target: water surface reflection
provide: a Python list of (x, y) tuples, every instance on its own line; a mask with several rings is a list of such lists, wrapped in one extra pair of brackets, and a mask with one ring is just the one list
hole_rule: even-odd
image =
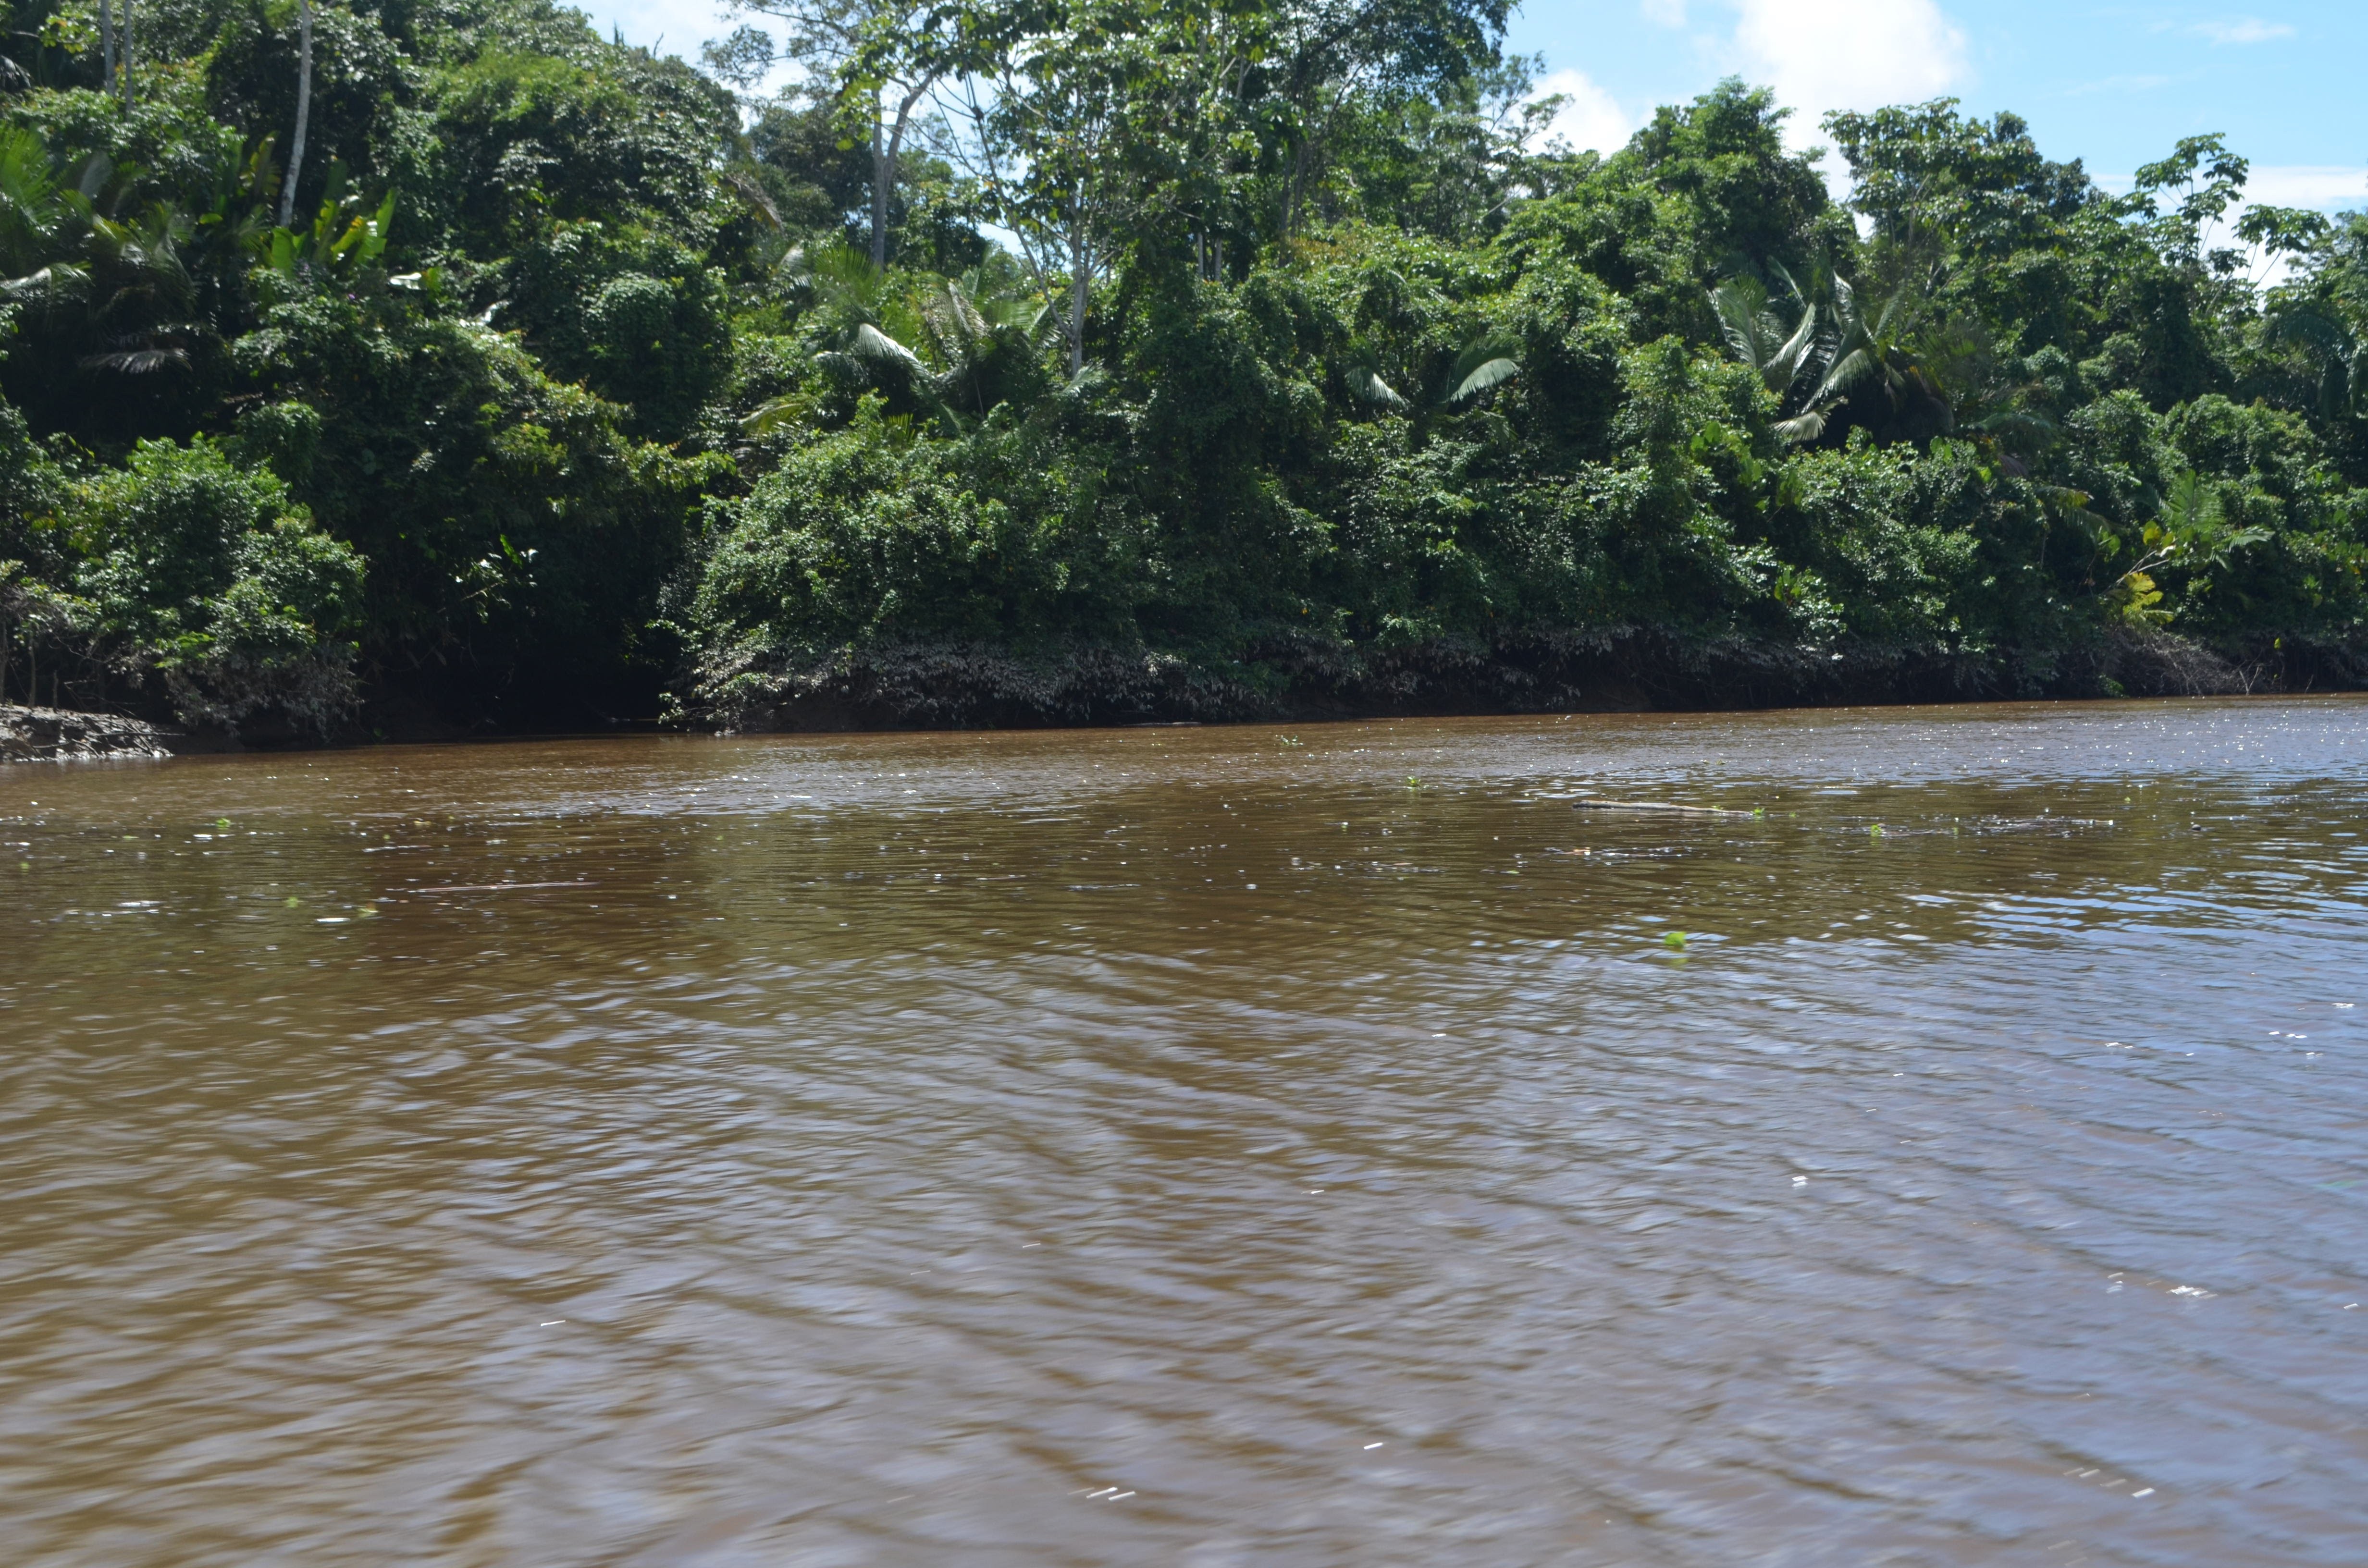
[[(0, 1256), (0, 1509), (24, 1564), (1113, 1564), (2357, 1563), (2368, 1560), (2368, 1298), (2362, 1198), (2368, 703), (2335, 699), (1069, 733), (574, 742), (0, 772), (11, 897), (0, 910), (0, 1132), (10, 1244)], [(1760, 812), (1692, 819), (1573, 811), (1598, 794)]]

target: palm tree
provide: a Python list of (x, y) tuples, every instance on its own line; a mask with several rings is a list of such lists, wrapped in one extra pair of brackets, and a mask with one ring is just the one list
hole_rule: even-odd
[[(964, 415), (980, 419), (999, 404), (1033, 395), (1048, 375), (1047, 358), (1064, 328), (1055, 308), (1004, 271), (980, 267), (937, 281), (915, 295), (843, 239), (813, 253), (792, 248), (780, 267), (793, 287), (805, 294), (822, 343), (814, 360), (839, 380), (907, 400), (958, 435), (964, 427)], [(794, 393), (765, 403), (742, 421), (752, 436), (803, 416), (808, 400)]]
[(181, 252), (195, 230), (190, 219), (167, 203), (156, 202), (128, 222), (99, 215), (91, 222), (91, 248), (97, 288), (89, 322), (104, 334), (102, 349), (80, 359), (81, 369), (141, 375), (189, 362), (186, 341), (208, 329), (189, 318), (196, 290)]
[(91, 212), (86, 196), (74, 187), (63, 185), (41, 138), (28, 128), (0, 128), (0, 299), (28, 303), (37, 301), (51, 306), (81, 295), (88, 281), (87, 269), (71, 258), (80, 245)]
[(2123, 616), (2133, 620), (2159, 625), (2171, 617), (2157, 608), (2164, 596), (2151, 574), (2167, 565), (2178, 565), (2196, 574), (2226, 563), (2233, 551), (2267, 540), (2269, 530), (2256, 526), (2231, 528), (2218, 488), (2190, 469), (2173, 478), (2157, 517), (2141, 529), (2138, 556), (2117, 582), (2110, 598)]
[(1799, 306), (1797, 320), (1787, 324), (1765, 286), (1748, 275), (1733, 276), (1709, 295), (1725, 340), (1740, 361), (1759, 374), (1765, 386), (1781, 400), (1786, 398), (1816, 357), (1817, 312), (1781, 267), (1774, 268)]
[(958, 277), (947, 278), (921, 301), (921, 324), (934, 355), (947, 368), (934, 378), (940, 398), (982, 418), (996, 404), (1008, 400), (1016, 390), (1012, 382), (1041, 363), (1061, 326), (1049, 302), (1001, 287), (980, 267)]
[[(1855, 297), (1846, 281), (1833, 281), (1835, 330), (1820, 335), (1821, 310), (1782, 263), (1769, 266), (1799, 311), (1788, 324), (1774, 297), (1758, 278), (1744, 273), (1729, 278), (1709, 296), (1725, 341), (1739, 361), (1756, 371), (1785, 413), (1771, 426), (1772, 434), (1787, 444), (1814, 440), (1823, 434), (1827, 416), (1846, 386), (1834, 381), (1837, 358), (1855, 352), (1864, 333), (1853, 331)], [(1855, 364), (1848, 374), (1854, 377), (1861, 372)]]
[(2368, 338), (2334, 313), (2311, 303), (2286, 310), (2278, 316), (2270, 333), (2272, 342), (2302, 346), (2321, 360), (2319, 396), (2321, 416), (2329, 422), (2351, 414), (2368, 415)]
[[(951, 424), (958, 423), (945, 404), (929, 369), (898, 335), (916, 337), (923, 329), (923, 313), (891, 286), (888, 274), (843, 239), (810, 255), (802, 245), (788, 252), (779, 269), (793, 287), (810, 295), (813, 313), (826, 347), (815, 354), (815, 361), (842, 380), (886, 392), (906, 394)], [(743, 421), (744, 428), (757, 435), (801, 415), (803, 403), (795, 394), (761, 404)]]
[(1794, 442), (1819, 438), (1837, 407), (1870, 382), (1883, 392), (1894, 419), (1921, 418), (1934, 434), (1948, 435), (1956, 429), (1956, 409), (1934, 361), (1961, 361), (1961, 370), (1986, 358), (1987, 347), (1964, 340), (1964, 324), (1952, 321), (1932, 326), (1927, 324), (1927, 301), (1912, 282), (1901, 282), (1870, 315), (1857, 287), (1837, 276), (1831, 281), (1830, 324), (1804, 366), (1816, 378), (1797, 414), (1774, 426), (1781, 438)]
[(1908, 290), (1904, 285), (1891, 292), (1872, 316), (1867, 314), (1853, 285), (1838, 276), (1833, 281), (1835, 330), (1833, 341), (1824, 351), (1824, 370), (1808, 400), (1812, 405), (1828, 405), (1867, 382), (1873, 381), (1896, 408), (1913, 385), (1920, 384), (1922, 377), (1906, 340), (1910, 313), (1906, 308)]

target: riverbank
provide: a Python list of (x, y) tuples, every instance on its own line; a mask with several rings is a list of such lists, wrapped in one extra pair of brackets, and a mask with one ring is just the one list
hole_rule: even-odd
[[(2266, 638), (2258, 648), (2223, 651), (2162, 631), (2119, 631), (2082, 649), (2040, 655), (1856, 645), (1839, 650), (1739, 641), (1693, 642), (1645, 628), (1596, 633), (1508, 636), (1488, 646), (1440, 642), (1379, 653), (1307, 639), (1262, 648), (1258, 658), (1216, 668), (1156, 651), (1088, 646), (1031, 657), (981, 644), (905, 642), (837, 653), (800, 665), (758, 662), (701, 671), (691, 699), (671, 714), (669, 728), (721, 733), (1065, 728), (1148, 723), (1315, 722), (1363, 719), (1578, 712), (1704, 711), (2018, 700), (2295, 694), (2368, 689), (2368, 650), (2288, 638)], [(241, 748), (237, 736), (189, 734), (120, 715), (0, 704), (0, 764), (150, 757)], [(425, 717), (415, 702), (365, 722), (344, 740), (453, 740), (465, 733)], [(290, 735), (245, 738), (283, 750)]]
[(2224, 696), (2368, 688), (2368, 650), (2275, 637), (2226, 652), (2159, 631), (2116, 631), (2086, 647), (2041, 654), (1855, 645), (1836, 649), (1741, 641), (1691, 641), (1645, 628), (1590, 633), (1508, 635), (1488, 645), (1440, 642), (1377, 653), (1305, 638), (1260, 648), (1257, 658), (1216, 668), (1156, 652), (1089, 646), (1031, 658), (978, 644), (908, 642), (838, 653), (803, 664), (750, 658), (703, 672), (678, 722), (732, 733), (914, 728), (1033, 728), (1138, 722), (1311, 722), (1376, 717), (1763, 709), (2020, 699)]
[(186, 735), (121, 715), (0, 703), (0, 763), (76, 761), (136, 758), (161, 758), (188, 748)]

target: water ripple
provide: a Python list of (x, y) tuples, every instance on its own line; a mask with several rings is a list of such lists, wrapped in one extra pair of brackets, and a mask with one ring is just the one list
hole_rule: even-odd
[[(519, 744), (0, 774), (0, 832), (17, 868), (0, 992), (0, 1121), (12, 1244), (0, 1256), (0, 1481), (15, 1562), (30, 1564), (963, 1563), (2352, 1563), (2368, 1560), (2365, 1155), (2368, 703), (2330, 699), (1349, 725), (1274, 737), (1245, 730)], [(1718, 805), (1757, 816), (1573, 812), (1578, 794)]]

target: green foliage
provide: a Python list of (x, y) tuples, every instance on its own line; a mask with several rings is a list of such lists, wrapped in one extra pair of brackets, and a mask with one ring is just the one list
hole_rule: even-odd
[(82, 695), (102, 689), (133, 700), (164, 701), (183, 723), (212, 728), (286, 726), (325, 737), (356, 702), (351, 632), (360, 603), (364, 564), (352, 550), (321, 533), (272, 474), (235, 466), (213, 443), (140, 442), (124, 468), (101, 471), (73, 485), (53, 525), (72, 569), (72, 597), (53, 597), (44, 633), (59, 653), (73, 655)]
[(713, 238), (712, 164), (733, 128), (729, 95), (678, 62), (608, 44), (539, 6), (500, 7), (467, 35), (475, 47), (434, 73), (429, 89), (456, 244), (476, 256), (499, 256), (547, 220), (637, 219), (696, 246)]
[[(2019, 118), (1972, 119), (1949, 99), (1827, 119), (1852, 187), (1839, 204), (1770, 93), (1736, 81), (1668, 108), (1608, 157), (1554, 146), (1496, 0), (1253, 0), (1249, 5), (768, 0), (813, 77), (779, 99), (747, 102), (682, 63), (604, 40), (547, 0), (322, 7), (298, 222), (273, 224), (296, 90), (296, 8), (274, 0), (157, 0), (130, 101), (101, 87), (83, 13), (28, 0), (0, 51), (0, 615), (29, 657), (80, 699), (142, 702), (209, 724), (321, 733), (361, 700), (457, 722), (575, 722), (656, 711), (745, 721), (898, 649), (935, 648), (1266, 695), (1462, 668), (1644, 634), (1681, 660), (1720, 651), (1795, 675), (1844, 665), (1941, 671), (1952, 690), (2095, 689), (2101, 651), (2172, 632), (2247, 660), (2287, 639), (2338, 651), (2368, 645), (2368, 220), (2245, 205), (2246, 162), (2215, 136), (2183, 140), (2121, 197), (2042, 153)], [(745, 28), (707, 58), (745, 90), (778, 58), (771, 37)], [(2284, 281), (2260, 290), (2237, 262), (2247, 244), (2283, 258)]]
[(559, 222), (517, 253), (498, 275), (502, 299), (496, 318), (502, 325), (522, 331), (530, 348), (552, 375), (582, 382), (626, 410), (624, 423), (633, 435), (677, 441), (689, 433), (710, 401), (723, 389), (729, 369), (728, 298), (722, 279), (694, 249), (635, 224), (615, 228), (595, 222)]
[(692, 612), (701, 623), (741, 623), (787, 652), (808, 655), (887, 630), (905, 636), (1027, 643), (1076, 632), (1123, 633), (1123, 620), (1093, 625), (1095, 605), (1122, 605), (1137, 592), (1129, 579), (1137, 562), (1125, 528), (1108, 513), (1078, 505), (1085, 488), (1069, 471), (1036, 467), (1043, 448), (1026, 428), (991, 428), (962, 446), (927, 440), (868, 396), (847, 428), (797, 452), (743, 500), (718, 507), (715, 547), (705, 562)]
[[(239, 369), (274, 400), (241, 420), (241, 444), (290, 467), (285, 476), (327, 529), (359, 549), (371, 564), (368, 613), (374, 673), (425, 685), (450, 705), (499, 701), (487, 684), (520, 687), (537, 699), (564, 701), (568, 684), (612, 681), (635, 654), (652, 592), (677, 558), (684, 512), (709, 467), (626, 436), (618, 408), (586, 391), (554, 381), (516, 339), (465, 320), (423, 314), (394, 290), (357, 297), (329, 289), (300, 289), (265, 311), (260, 326), (238, 343)], [(310, 414), (316, 426), (283, 410), (291, 403)]]

